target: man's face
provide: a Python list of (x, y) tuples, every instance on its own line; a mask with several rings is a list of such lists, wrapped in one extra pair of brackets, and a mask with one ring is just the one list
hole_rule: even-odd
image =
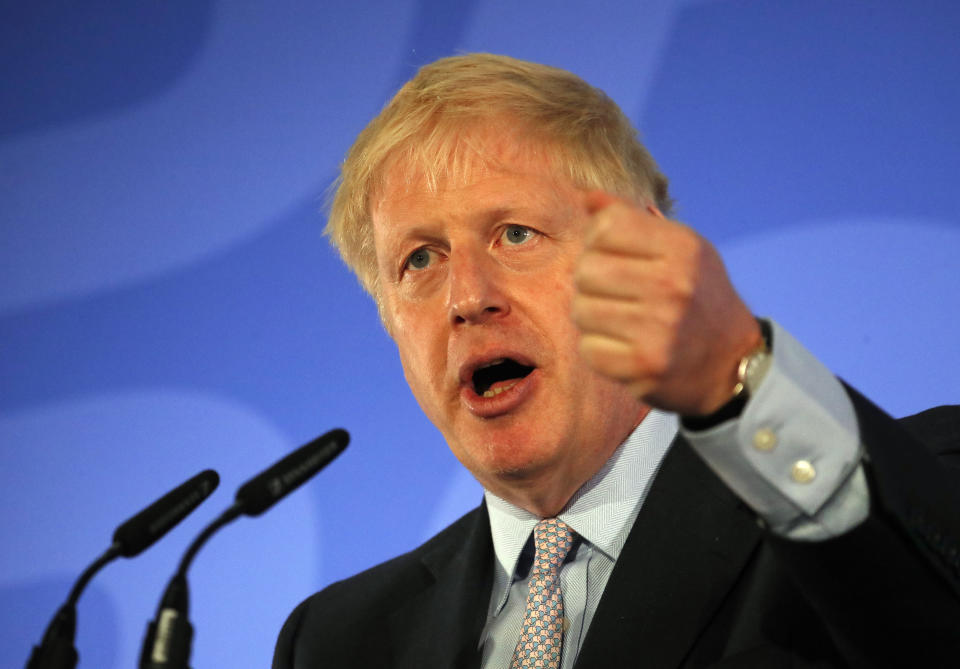
[(439, 428), (455, 455), (485, 487), (510, 500), (512, 488), (541, 485), (579, 486), (598, 469), (639, 420), (641, 406), (622, 385), (589, 369), (578, 353), (578, 334), (570, 315), (574, 271), (588, 222), (583, 192), (552, 173), (541, 154), (520, 150), (501, 140), (492, 161), (481, 163), (464, 178), (442, 182), (432, 193), (420, 177), (412, 180), (402, 166), (394, 167), (372, 211), (384, 320), (398, 347), (407, 382), (428, 418)]

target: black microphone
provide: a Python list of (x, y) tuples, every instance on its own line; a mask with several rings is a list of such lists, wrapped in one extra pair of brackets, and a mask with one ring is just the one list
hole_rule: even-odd
[(208, 469), (198, 474), (171, 491), (140, 512), (123, 523), (115, 530), (111, 546), (84, 571), (73, 586), (66, 602), (57, 612), (48, 626), (40, 645), (34, 647), (27, 664), (26, 669), (72, 669), (78, 663), (78, 654), (74, 646), (76, 622), (76, 604), (83, 590), (95, 574), (107, 564), (120, 556), (128, 558), (136, 556), (158, 540), (190, 513), (215, 490), (219, 482), (219, 475), (214, 470)]
[(157, 541), (182, 520), (213, 492), (219, 484), (219, 477), (216, 471), (209, 469), (200, 473), (170, 492), (142, 511), (125, 522), (116, 529), (113, 538), (114, 544), (119, 546), (120, 555), (129, 558), (137, 555)]
[(282, 498), (310, 479), (343, 451), (349, 441), (349, 435), (345, 430), (337, 428), (310, 442), (288, 455), (266, 470), (245, 483), (237, 490), (235, 498), (243, 514), (254, 517), (260, 515)]
[(188, 569), (199, 550), (216, 531), (241, 515), (258, 516), (315, 475), (343, 451), (349, 442), (349, 433), (339, 428), (330, 431), (299, 448), (242, 485), (237, 491), (234, 503), (204, 529), (188, 548), (161, 599), (155, 619), (149, 622), (140, 657), (139, 669), (187, 669), (191, 651), (193, 628), (189, 621), (189, 590), (186, 575)]

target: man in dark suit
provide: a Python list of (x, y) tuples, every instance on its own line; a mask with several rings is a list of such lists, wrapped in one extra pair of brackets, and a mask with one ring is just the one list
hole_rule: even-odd
[(494, 55), (447, 58), (422, 69), (360, 135), (345, 162), (327, 231), (376, 301), (418, 402), (457, 456), (485, 488), (485, 503), (420, 548), (311, 596), (290, 616), (278, 642), (274, 667), (623, 666), (951, 666), (960, 656), (960, 487), (956, 470), (940, 462), (960, 452), (960, 414), (941, 408), (899, 424), (836, 379), (776, 322), (756, 320), (730, 283), (715, 248), (689, 228), (671, 220), (667, 184), (625, 117), (607, 97), (567, 72)]

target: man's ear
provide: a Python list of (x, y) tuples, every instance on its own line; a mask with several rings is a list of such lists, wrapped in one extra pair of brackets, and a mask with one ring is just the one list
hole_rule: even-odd
[(652, 203), (648, 203), (646, 206), (646, 210), (652, 215), (658, 218), (666, 220), (666, 218), (656, 205)]

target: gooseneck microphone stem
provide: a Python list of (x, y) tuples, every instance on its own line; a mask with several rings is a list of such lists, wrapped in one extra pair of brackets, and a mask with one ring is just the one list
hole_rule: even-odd
[(74, 584), (66, 601), (56, 613), (46, 629), (41, 645), (35, 646), (27, 665), (27, 669), (73, 669), (76, 665), (79, 657), (74, 645), (76, 625), (76, 603), (86, 586), (95, 574), (107, 564), (121, 555), (120, 544), (114, 543), (83, 572)]
[(234, 503), (202, 531), (192, 542), (183, 556), (161, 599), (155, 620), (149, 623), (139, 665), (141, 669), (188, 669), (192, 645), (193, 627), (189, 620), (189, 587), (187, 579), (187, 572), (198, 552), (214, 533), (243, 513), (243, 507), (238, 503)]
[(121, 555), (121, 546), (117, 543), (113, 543), (110, 547), (85, 570), (77, 580), (70, 592), (65, 606), (74, 606), (77, 602), (81, 594), (94, 575), (106, 565)]
[(239, 503), (235, 503), (226, 510), (203, 530), (193, 541), (181, 559), (176, 575), (185, 577), (190, 565), (200, 549), (215, 532), (238, 517), (243, 513), (243, 508)]

